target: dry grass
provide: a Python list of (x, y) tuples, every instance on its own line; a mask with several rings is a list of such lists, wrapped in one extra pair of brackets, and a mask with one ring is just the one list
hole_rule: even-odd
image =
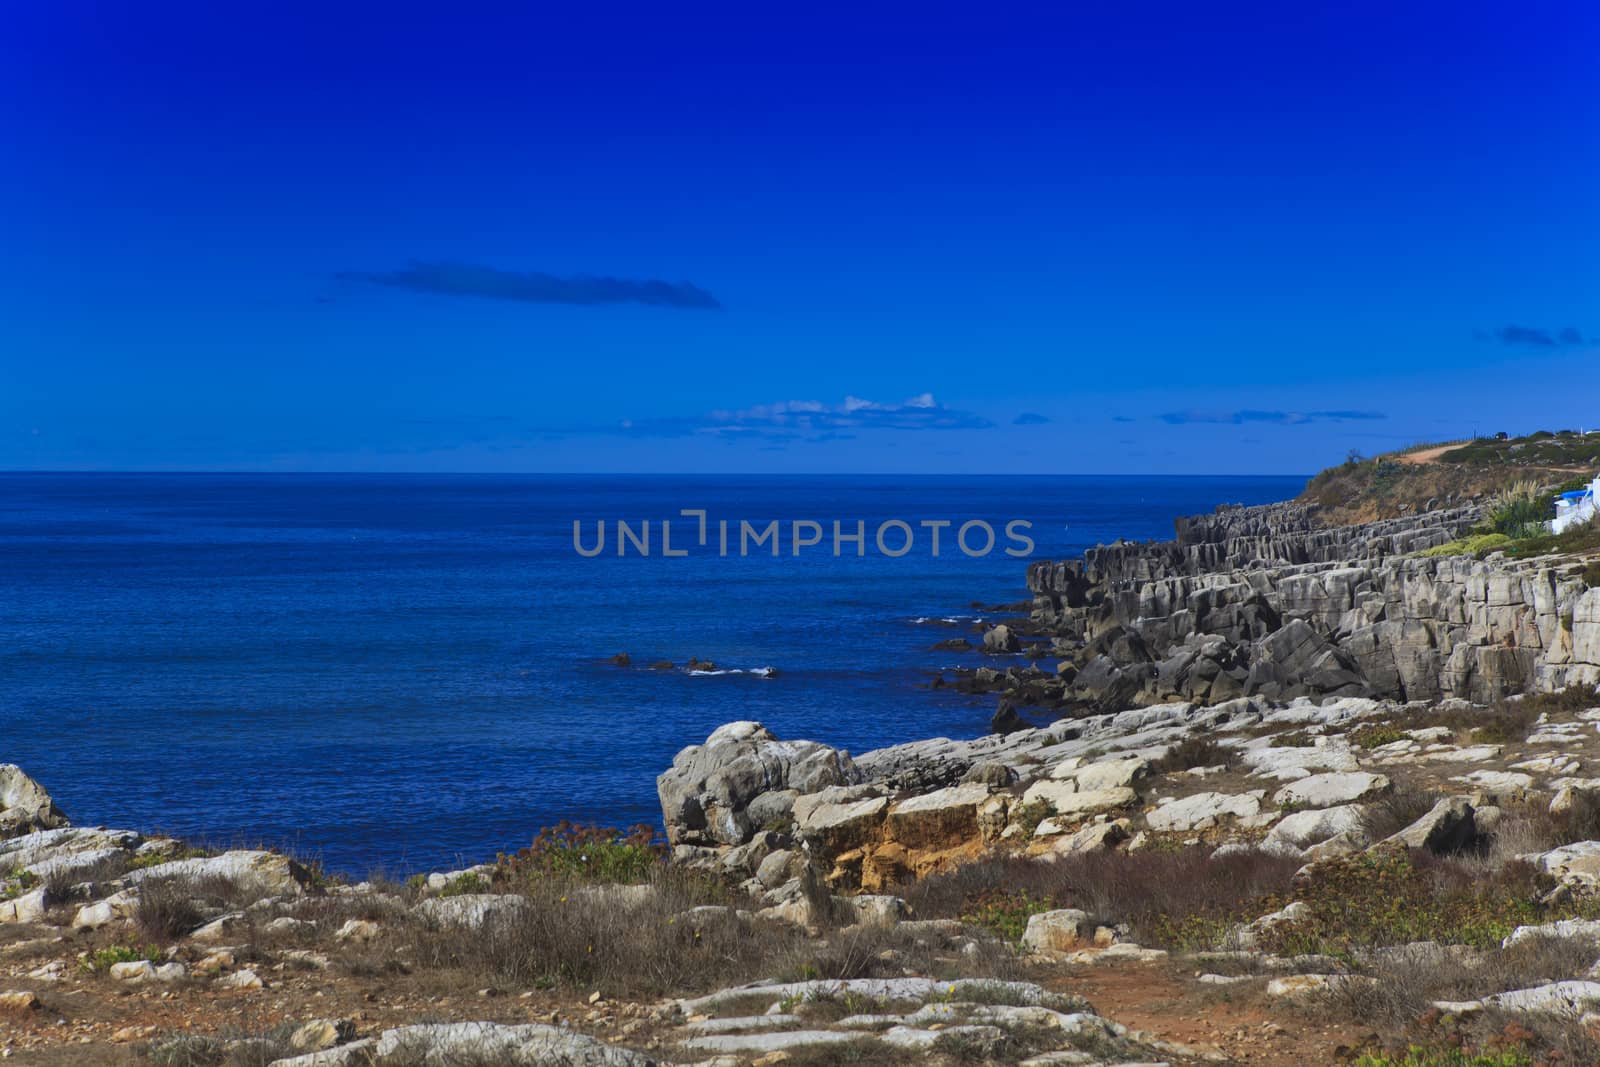
[(1170, 774), (1200, 767), (1231, 767), (1238, 761), (1237, 749), (1222, 745), (1210, 737), (1191, 736), (1174, 746), (1164, 756), (1150, 764), (1154, 774)]
[(1353, 1017), (1365, 1019), (1387, 1031), (1397, 1031), (1428, 1014), (1434, 1001), (1476, 1000), (1500, 992), (1583, 976), (1600, 956), (1600, 946), (1582, 939), (1534, 938), (1484, 952), (1451, 951), (1435, 945), (1415, 945), (1363, 956), (1358, 965), (1360, 972), (1378, 980), (1372, 985), (1352, 983), (1335, 989), (1332, 1000)]
[(205, 918), (200, 906), (196, 901), (198, 888), (191, 879), (175, 878), (171, 879), (152, 879), (140, 887), (137, 906), (132, 917), (141, 937), (163, 944), (169, 944), (192, 932), (204, 923)]
[(1362, 812), (1362, 826), (1371, 841), (1381, 841), (1410, 826), (1432, 809), (1440, 797), (1408, 784), (1402, 784), (1364, 805)]
[[(603, 892), (583, 892), (580, 884), (557, 878), (526, 881), (521, 894), (527, 906), (491, 915), (474, 929), (413, 919), (398, 929), (404, 956), (420, 969), (461, 972), (480, 987), (485, 978), (520, 988), (563, 986), (602, 989), (613, 995), (656, 995), (704, 989), (765, 976), (773, 959), (789, 956), (804, 940), (804, 935), (790, 927), (739, 917), (726, 907), (732, 902), (724, 890), (702, 878), (668, 868), (652, 872), (649, 894), (640, 899)], [(689, 909), (710, 904), (725, 910), (688, 916)]]
[(1213, 859), (1209, 848), (1197, 846), (1172, 850), (1090, 853), (1048, 861), (1001, 857), (971, 864), (907, 887), (902, 893), (919, 916), (958, 918), (984, 912), (992, 916), (1009, 917), (1002, 909), (1008, 904), (1018, 910), (1015, 918), (1025, 923), (1026, 913), (1064, 907), (1079, 908), (1107, 925), (1127, 924), (1139, 944), (1177, 948), (1210, 947), (1203, 943), (1238, 919), (1250, 900), (1287, 893), (1300, 860), (1253, 851)]

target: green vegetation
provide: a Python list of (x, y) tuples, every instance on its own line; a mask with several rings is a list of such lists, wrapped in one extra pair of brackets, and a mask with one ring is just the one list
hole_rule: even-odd
[(31, 891), (39, 885), (40, 879), (31, 872), (19, 867), (13, 870), (6, 880), (6, 884), (0, 887), (0, 901), (14, 899)]
[(1426, 557), (1436, 557), (1466, 555), (1482, 558), (1491, 552), (1500, 550), (1512, 544), (1512, 538), (1500, 532), (1474, 534), (1423, 550), (1419, 555)]
[(1040, 823), (1054, 814), (1054, 807), (1042, 800), (1036, 800), (1016, 806), (1011, 813), (1010, 822), (1021, 830), (1021, 840), (1025, 842), (1032, 840)]
[(1458, 863), (1393, 850), (1336, 859), (1320, 865), (1293, 896), (1308, 908), (1305, 917), (1277, 925), (1262, 935), (1264, 947), (1286, 955), (1318, 954), (1349, 958), (1359, 949), (1424, 941), (1488, 948), (1497, 946), (1515, 927), (1566, 918), (1585, 918), (1600, 914), (1600, 904), (1573, 902), (1546, 908), (1539, 900), (1555, 883), (1526, 864), (1511, 864), (1489, 875)]
[(995, 889), (983, 892), (969, 902), (970, 911), (961, 916), (962, 921), (992, 931), (998, 936), (1011, 942), (1020, 942), (1029, 920), (1033, 915), (1052, 910), (1057, 906), (1048, 899), (1032, 896), (1027, 891), (1014, 892)]
[(1361, 727), (1352, 733), (1349, 738), (1352, 744), (1364, 749), (1371, 749), (1395, 742), (1407, 739), (1408, 735), (1406, 730), (1392, 723), (1384, 722)]
[(450, 881), (439, 893), (439, 897), (449, 897), (472, 894), (486, 893), (491, 891), (490, 881), (477, 873), (470, 872), (458, 876)]
[(1355, 1061), (1355, 1067), (1533, 1067), (1534, 1061), (1526, 1052), (1518, 1051), (1471, 1052), (1456, 1048), (1426, 1048), (1414, 1045), (1400, 1054), (1376, 1053), (1364, 1054)]
[(1556, 432), (1540, 431), (1524, 436), (1501, 440), (1481, 438), (1442, 453), (1438, 461), (1446, 464), (1480, 467), (1494, 466), (1589, 467), (1600, 465), (1600, 435), (1582, 435), (1570, 429)]
[(141, 870), (181, 860), (207, 858), (216, 854), (212, 850), (185, 845), (169, 851), (161, 851), (153, 850), (136, 855), (126, 864), (127, 870)]
[(1536, 536), (1545, 532), (1547, 522), (1554, 517), (1554, 497), (1537, 482), (1525, 479), (1505, 488), (1491, 500), (1488, 510), (1488, 523), (1491, 531), (1516, 539)]
[(81, 965), (84, 969), (93, 973), (107, 973), (114, 964), (141, 961), (158, 962), (165, 958), (159, 947), (152, 945), (142, 946), (125, 946), (111, 947), (99, 950), (83, 958)]
[(614, 828), (583, 826), (564, 821), (554, 827), (544, 827), (529, 847), (509, 856), (499, 856), (497, 874), (513, 881), (556, 877), (597, 884), (639, 884), (647, 882), (664, 861), (668, 850), (653, 827), (642, 824), (625, 831)]

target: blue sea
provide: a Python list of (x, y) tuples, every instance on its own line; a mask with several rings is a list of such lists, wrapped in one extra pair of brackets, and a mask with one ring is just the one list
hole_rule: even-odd
[[(929, 736), (971, 737), (985, 732), (994, 701), (926, 687), (934, 671), (983, 659), (930, 648), (948, 636), (971, 635), (984, 606), (1023, 600), (1026, 559), (1006, 555), (1005, 523), (1028, 521), (1034, 559), (1073, 557), (1098, 541), (1171, 537), (1174, 516), (1289, 498), (1302, 478), (248, 475), (0, 474), (0, 762), (16, 762), (43, 782), (74, 822), (164, 831), (222, 845), (263, 843), (291, 848), (345, 874), (401, 874), (477, 862), (526, 845), (541, 827), (565, 818), (615, 825), (660, 822), (653, 781), (679, 751), (730, 719), (760, 719), (780, 736), (815, 738), (856, 751)], [(953, 543), (957, 526), (985, 520), (998, 535), (990, 554), (969, 558)], [(616, 520), (652, 524), (651, 555), (617, 554)], [(765, 545), (739, 556), (739, 522), (758, 528), (780, 520), (781, 556)], [(906, 555), (880, 554), (873, 534), (889, 519), (902, 520), (914, 539)], [(823, 541), (793, 554), (791, 522), (816, 521)], [(833, 521), (849, 534), (865, 523), (865, 556), (848, 541), (833, 555)], [(589, 559), (574, 550), (573, 521), (587, 550), (606, 520), (606, 551)], [(680, 517), (682, 508), (707, 512), (707, 546), (699, 546), (698, 517)], [(660, 520), (671, 521), (674, 557), (661, 555)], [(691, 656), (717, 664), (715, 674), (681, 670)], [(932, 556), (928, 522), (942, 522), (940, 555)], [(729, 554), (718, 551), (720, 520), (730, 521)], [(906, 534), (889, 526), (884, 542), (898, 552)], [(971, 527), (968, 548), (983, 548), (982, 527)]]

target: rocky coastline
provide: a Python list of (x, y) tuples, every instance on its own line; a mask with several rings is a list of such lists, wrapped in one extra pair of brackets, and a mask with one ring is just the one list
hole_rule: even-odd
[[(22, 768), (0, 765), (0, 1055), (34, 1063), (256, 1063), (287, 1067), (438, 1064), (822, 1064), (826, 1063), (1199, 1064), (1401, 1063), (1383, 1051), (1425, 1038), (1456, 1049), (1488, 1047), (1515, 1027), (1521, 1064), (1600, 1062), (1600, 1048), (1600, 593), (1586, 587), (1581, 559), (1417, 555), (1462, 536), (1483, 517), (1470, 501), (1359, 526), (1321, 526), (1314, 505), (1287, 503), (1180, 519), (1172, 542), (1099, 546), (1080, 560), (1030, 566), (1028, 615), (989, 629), (977, 654), (1020, 663), (974, 670), (961, 684), (1000, 695), (1004, 728), (970, 740), (933, 738), (852, 755), (819, 739), (781, 738), (759, 722), (732, 722), (679, 752), (658, 780), (668, 858), (619, 838), (575, 838), (561, 850), (391, 883), (344, 884), (270, 849), (209, 852), (138, 831), (75, 827)], [(1142, 990), (1160, 988), (1172, 1012), (1151, 1017)], [(52, 1050), (94, 1047), (92, 1061)]]

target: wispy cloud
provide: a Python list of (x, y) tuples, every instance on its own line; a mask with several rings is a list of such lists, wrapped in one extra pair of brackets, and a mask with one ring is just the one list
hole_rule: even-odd
[(587, 305), (632, 303), (673, 308), (715, 310), (723, 306), (712, 293), (691, 283), (579, 275), (563, 277), (537, 272), (517, 272), (470, 264), (420, 261), (400, 270), (384, 272), (343, 272), (337, 278), (420, 292), (536, 303)]
[(807, 400), (790, 400), (733, 410), (718, 410), (696, 415), (626, 419), (614, 424), (539, 428), (539, 432), (563, 436), (608, 435), (642, 438), (680, 438), (698, 436), (734, 441), (743, 439), (783, 442), (801, 440), (816, 442), (851, 439), (862, 433), (889, 431), (940, 431), (990, 429), (995, 424), (979, 414), (945, 407), (927, 392), (898, 403), (881, 403), (851, 396), (836, 404)]
[(1012, 425), (1026, 426), (1047, 424), (1051, 422), (1050, 418), (1043, 415), (1031, 412), (1023, 412), (1016, 416), (1012, 421)]
[(1296, 411), (1247, 409), (1230, 412), (1177, 411), (1160, 414), (1157, 418), (1171, 425), (1206, 424), (1230, 424), (1234, 425), (1257, 424), (1301, 425), (1315, 422), (1381, 420), (1388, 416), (1379, 412), (1351, 410)]
[(1491, 331), (1478, 331), (1476, 335), (1480, 340), (1491, 340), (1510, 346), (1553, 348), (1595, 343), (1587, 340), (1579, 329), (1570, 326), (1555, 330), (1515, 325), (1507, 325)]
[(627, 420), (621, 425), (622, 432), (637, 436), (683, 436), (701, 434), (729, 436), (752, 435), (787, 437), (805, 436), (820, 439), (846, 434), (887, 430), (910, 431), (986, 429), (994, 426), (990, 420), (970, 412), (943, 407), (928, 392), (893, 405), (847, 396), (842, 403), (832, 405), (817, 401), (785, 401), (736, 410), (718, 410), (695, 416)]

